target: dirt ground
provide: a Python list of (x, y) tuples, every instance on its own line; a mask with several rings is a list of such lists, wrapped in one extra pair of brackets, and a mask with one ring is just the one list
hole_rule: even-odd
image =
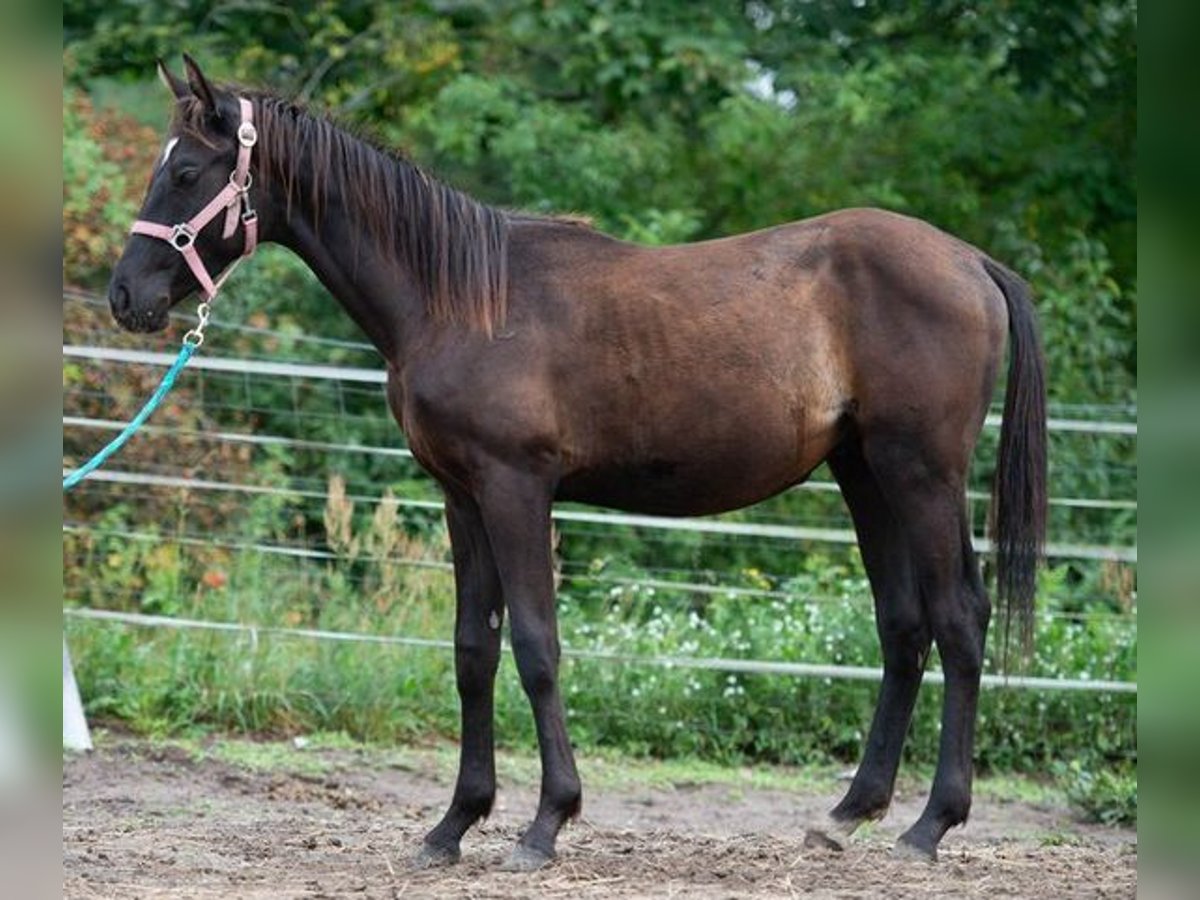
[(585, 816), (562, 832), (558, 860), (538, 873), (514, 874), (497, 871), (537, 802), (533, 769), (507, 779), (491, 819), (465, 837), (461, 864), (440, 870), (410, 871), (407, 861), (450, 797), (452, 759), (444, 750), (373, 758), (369, 750), (305, 750), (261, 765), (179, 747), (110, 736), (90, 755), (63, 757), (63, 896), (74, 898), (572, 897), (687, 897), (691, 900), (732, 897), (1128, 897), (1137, 893), (1137, 833), (1083, 825), (1052, 804), (977, 797), (970, 824), (946, 836), (937, 865), (891, 857), (894, 836), (918, 815), (923, 797), (916, 785), (901, 790), (888, 818), (841, 852), (805, 847), (804, 832), (833, 804), (838, 787), (765, 787), (732, 771), (728, 782), (664, 782), (606, 777), (589, 789), (587, 758), (580, 759), (585, 786)]

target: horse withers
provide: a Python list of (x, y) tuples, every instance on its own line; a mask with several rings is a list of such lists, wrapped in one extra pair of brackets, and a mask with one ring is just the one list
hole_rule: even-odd
[[(861, 763), (845, 796), (814, 835), (839, 845), (858, 825), (886, 813), (926, 660), (935, 641), (946, 675), (939, 757), (928, 804), (897, 847), (932, 859), (946, 830), (967, 820), (971, 799), (973, 734), (990, 605), (975, 555), (965, 496), (968, 468), (1006, 351), (1012, 345), (991, 513), (999, 595), (1027, 633), (1032, 617), (1036, 568), (1044, 535), (1046, 447), (1043, 366), (1029, 290), (1023, 281), (981, 251), (919, 220), (879, 210), (855, 209), (698, 244), (651, 248), (616, 240), (576, 220), (511, 213), (485, 205), (432, 179), (413, 164), (276, 95), (214, 86), (186, 56), (186, 80), (159, 66), (177, 105), (167, 147), (151, 179), (140, 219), (167, 228), (132, 235), (113, 273), (109, 296), (115, 316), (127, 329), (164, 329), (169, 308), (202, 287), (190, 249), (205, 273), (220, 272), (254, 246), (246, 226), (219, 211), (179, 241), (166, 236), (216, 205), (254, 210), (255, 239), (283, 244), (303, 258), (387, 360), (388, 402), (415, 456), (443, 488), (456, 580), (455, 660), (462, 719), (461, 761), (450, 809), (425, 838), (416, 862), (424, 866), (456, 861), (463, 834), (491, 809), (496, 789), (493, 743), (493, 690), (505, 613), (521, 681), (532, 706), (543, 766), (539, 807), (507, 865), (531, 870), (553, 858), (559, 828), (580, 810), (581, 787), (564, 721), (551, 542), (551, 505), (563, 499), (658, 515), (702, 515), (745, 507), (803, 481), (820, 462), (828, 462), (850, 509), (871, 586), (884, 662), (883, 681)], [(249, 120), (255, 129), (247, 180), (238, 178)]]

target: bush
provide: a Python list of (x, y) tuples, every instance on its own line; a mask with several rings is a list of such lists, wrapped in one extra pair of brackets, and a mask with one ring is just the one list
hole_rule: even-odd
[(1065, 786), (1069, 800), (1079, 809), (1088, 820), (1111, 826), (1137, 826), (1137, 776), (1135, 767), (1124, 767), (1104, 769), (1092, 769), (1085, 763), (1077, 760), (1064, 767), (1059, 766), (1059, 777)]
[[(78, 90), (67, 88), (63, 95), (63, 190), (64, 282), (92, 286), (105, 280), (122, 247), (138, 207), (140, 189), (133, 186), (149, 171), (160, 141), (155, 132), (121, 116), (97, 114), (90, 100)], [(139, 173), (131, 183), (130, 172)]]

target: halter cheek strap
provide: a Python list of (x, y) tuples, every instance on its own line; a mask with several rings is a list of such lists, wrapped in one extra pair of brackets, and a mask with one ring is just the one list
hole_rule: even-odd
[[(252, 149), (257, 142), (257, 134), (253, 121), (253, 108), (249, 100), (239, 97), (241, 120), (237, 133), (238, 151), (235, 168), (230, 174), (229, 183), (193, 217), (187, 221), (170, 226), (138, 219), (131, 228), (131, 233), (162, 239), (180, 252), (199, 284), (206, 300), (211, 301), (239, 262), (253, 253), (257, 243), (257, 213), (252, 207), (249, 195), (252, 179), (249, 169)], [(195, 238), (208, 223), (219, 215), (222, 209), (226, 210), (222, 236), (226, 239), (234, 235), (240, 217), (245, 233), (243, 254), (213, 280), (194, 246)]]

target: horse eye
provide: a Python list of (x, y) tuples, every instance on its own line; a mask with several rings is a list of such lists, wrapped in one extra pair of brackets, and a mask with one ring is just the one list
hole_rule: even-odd
[(172, 172), (172, 180), (176, 185), (186, 187), (195, 183), (199, 175), (199, 168), (189, 166), (176, 170)]

